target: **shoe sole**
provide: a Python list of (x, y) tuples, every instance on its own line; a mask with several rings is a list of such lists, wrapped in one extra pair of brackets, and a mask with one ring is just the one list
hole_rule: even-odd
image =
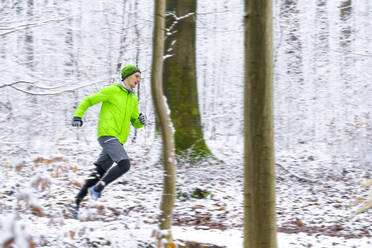
[(93, 187), (89, 188), (89, 191), (88, 189), (90, 197), (94, 200), (96, 201), (97, 200), (102, 196), (98, 196), (98, 197), (93, 193), (93, 189), (94, 185)]
[(79, 220), (79, 215), (78, 211), (80, 210), (76, 209), (76, 207), (71, 204), (68, 204), (68, 208), (72, 215), (73, 219)]

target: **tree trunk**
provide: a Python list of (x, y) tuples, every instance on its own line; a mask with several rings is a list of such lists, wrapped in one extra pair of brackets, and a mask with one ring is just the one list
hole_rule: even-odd
[[(25, 33), (25, 44), (26, 52), (25, 50), (27, 67), (32, 71), (34, 70), (34, 62), (35, 64), (34, 57), (34, 34), (32, 28), (28, 27), (27, 26)], [(32, 0), (28, 0), (27, 3), (27, 17), (30, 22), (33, 20), (34, 10), (34, 1)]]
[[(140, 43), (141, 37), (140, 30), (137, 22), (135, 25), (136, 43), (136, 51), (135, 64), (138, 68), (139, 65), (140, 49)], [(138, 20), (139, 17), (138, 14), (141, 10), (140, 10), (138, 5), (138, 1), (136, 1), (135, 4), (135, 11), (134, 15), (135, 20)], [(141, 99), (141, 85), (143, 84), (139, 84), (137, 88), (137, 94), (138, 100), (140, 103)], [(138, 130), (136, 129), (134, 131), (134, 135), (133, 140), (135, 143), (137, 136), (137, 134)]]
[(345, 0), (341, 2), (339, 9), (340, 9), (340, 16), (341, 24), (340, 22), (341, 30), (339, 39), (340, 41), (341, 56), (340, 63), (340, 72), (342, 80), (346, 83), (352, 81), (353, 76), (348, 70), (348, 66), (353, 63), (351, 54), (352, 54), (352, 0)]
[(66, 49), (65, 51), (66, 57), (64, 65), (65, 70), (65, 75), (67, 78), (72, 76), (73, 75), (75, 71), (74, 64), (76, 60), (75, 58), (73, 32), (73, 24), (72, 5), (71, 1), (68, 1), (66, 13), (70, 16), (67, 21), (67, 24), (65, 38), (65, 45)]
[(128, 36), (125, 27), (128, 26), (128, 22), (125, 20), (128, 19), (129, 14), (126, 13), (127, 4), (127, 0), (125, 0), (123, 1), (122, 12), (122, 18), (120, 34), (120, 43), (119, 41), (120, 46), (118, 50), (118, 59), (116, 71), (119, 75), (120, 73), (121, 67), (126, 66), (122, 64), (125, 50), (126, 47), (125, 46), (127, 42), (127, 38)]
[(330, 27), (328, 5), (329, 5), (328, 0), (317, 0), (316, 3), (314, 26), (314, 36), (312, 69), (313, 79), (312, 85), (313, 85), (317, 100), (312, 108), (314, 112), (313, 114), (314, 128), (315, 129), (314, 136), (312, 140), (313, 143), (318, 144), (323, 142), (324, 138), (328, 136), (328, 130), (322, 127), (328, 124), (325, 117), (319, 114), (323, 112), (325, 105), (328, 108), (333, 110), (333, 102), (329, 98), (329, 92), (331, 92), (335, 89), (329, 88), (330, 81), (333, 80), (330, 69)]
[(275, 204), (274, 147), (273, 112), (273, 87), (272, 42), (272, 4), (270, 0), (246, 0), (245, 5), (245, 16), (244, 20), (245, 30), (245, 78), (244, 137), (245, 141), (244, 154), (244, 248), (272, 248), (276, 247), (276, 227)]
[(175, 128), (175, 139), (176, 153), (184, 158), (188, 156), (192, 159), (198, 159), (212, 155), (204, 140), (200, 117), (200, 113), (198, 103), (198, 98), (196, 76), (196, 57), (195, 53), (196, 23), (196, 12), (197, 0), (184, 1), (167, 0), (167, 11), (170, 15), (167, 18), (167, 28), (173, 27), (170, 31), (172, 34), (167, 37), (165, 43), (166, 53), (173, 55), (165, 60), (163, 73), (164, 77), (164, 90), (171, 112), (171, 118)]
[(161, 232), (160, 241), (164, 238), (168, 241), (166, 247), (170, 247), (172, 240), (171, 228), (172, 222), (172, 213), (175, 200), (175, 153), (174, 140), (171, 121), (169, 116), (167, 113), (167, 108), (165, 100), (163, 96), (162, 79), (163, 60), (164, 48), (165, 6), (165, 0), (156, 0), (155, 5), (153, 43), (152, 75), (151, 80), (152, 95), (154, 103), (155, 112), (159, 121), (162, 136), (163, 150), (164, 175), (163, 182), (163, 193), (160, 207), (161, 213), (159, 217), (160, 228)]
[(352, 1), (350, 0), (345, 0), (343, 1), (342, 1), (339, 8), (340, 8), (340, 18), (342, 22), (341, 24), (342, 30), (341, 29), (340, 43), (341, 47), (350, 47), (352, 30), (352, 26), (350, 22), (350, 20), (352, 17)]

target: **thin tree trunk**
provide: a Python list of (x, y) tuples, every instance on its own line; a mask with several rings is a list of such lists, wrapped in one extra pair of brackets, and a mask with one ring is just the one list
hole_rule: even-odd
[(272, 5), (271, 0), (246, 0), (245, 5), (245, 9), (246, 15), (244, 19), (245, 29), (245, 84), (244, 133), (245, 142), (244, 153), (244, 248), (272, 248), (276, 247), (276, 227), (275, 204), (274, 146), (273, 113), (273, 79), (272, 36)]
[(112, 37), (112, 26), (110, 18), (112, 15), (112, 13), (110, 13), (110, 6), (106, 5), (104, 7), (103, 14), (103, 18), (106, 26), (104, 34), (106, 37), (107, 45), (105, 49), (106, 49), (107, 53), (107, 80), (110, 84), (114, 82), (113, 73), (114, 66), (112, 62), (113, 60), (113, 55), (112, 42), (113, 44)]
[(313, 76), (313, 85), (316, 95), (317, 100), (315, 105), (313, 106), (314, 112), (313, 121), (314, 119), (314, 136), (313, 141), (315, 144), (323, 142), (323, 138), (328, 136), (327, 130), (322, 126), (326, 125), (325, 118), (318, 114), (326, 106), (330, 109), (332, 109), (333, 102), (329, 100), (328, 93), (329, 95), (329, 83), (332, 78), (330, 75), (330, 69), (329, 65), (330, 61), (329, 55), (330, 51), (329, 19), (328, 6), (328, 0), (317, 0), (316, 4), (314, 24), (315, 36), (314, 36), (313, 59), (312, 63), (313, 67), (312, 72)]
[[(331, 80), (330, 83), (330, 88), (334, 89), (338, 88), (341, 93), (336, 95), (339, 97), (339, 101), (332, 112), (336, 120), (340, 120), (344, 119), (344, 123), (338, 121), (333, 122), (333, 129), (330, 131), (335, 132), (334, 138), (338, 137), (336, 130), (344, 130), (348, 129), (348, 124), (345, 125), (345, 123), (352, 122), (356, 112), (349, 112), (350, 108), (341, 108), (341, 111), (336, 107), (338, 104), (348, 106), (355, 104), (354, 92), (350, 90), (358, 80), (355, 80), (355, 58), (352, 54), (353, 47), (352, 44), (354, 38), (352, 34), (353, 30), (352, 9), (352, 0), (343, 0), (338, 7), (340, 21), (339, 26), (340, 30), (339, 37), (339, 50), (340, 54), (337, 54), (337, 62), (340, 78)], [(332, 146), (333, 154), (335, 154), (334, 163), (341, 158), (343, 154), (349, 154), (349, 150), (355, 143), (350, 140), (348, 136), (343, 136), (340, 140), (338, 144)], [(332, 97), (332, 102), (335, 102), (335, 97)], [(359, 140), (358, 142), (359, 146), (361, 144)], [(346, 146), (343, 144), (349, 144)], [(335, 86), (331, 84), (336, 84)]]
[[(35, 137), (36, 129), (36, 121), (37, 121), (36, 117), (39, 111), (37, 111), (38, 97), (33, 95), (29, 96), (26, 96), (27, 102), (24, 106), (29, 109), (26, 119), (28, 124), (26, 126), (27, 133), (28, 137), (26, 137), (26, 143), (28, 147), (33, 147), (33, 141)], [(25, 59), (27, 68), (33, 73), (35, 69), (34, 48), (34, 33), (31, 27), (27, 27), (25, 31), (25, 38), (24, 42), (25, 48), (25, 54), (26, 58)], [(33, 0), (27, 0), (26, 11), (26, 16), (28, 21), (32, 22), (34, 15), (35, 9)], [(27, 90), (32, 90), (32, 84), (28, 85)]]
[(127, 36), (128, 36), (126, 32), (125, 27), (129, 25), (128, 24), (126, 21), (126, 17), (127, 19), (129, 14), (126, 14), (127, 0), (125, 0), (123, 1), (122, 12), (122, 18), (120, 36), (120, 40), (119, 45), (120, 43), (119, 52), (117, 66), (116, 70), (118, 74), (119, 73), (123, 65), (122, 64), (123, 57), (124, 55)]
[[(26, 52), (25, 50), (26, 55), (27, 67), (31, 69), (29, 70), (34, 70), (34, 34), (32, 28), (27, 27), (26, 29), (25, 38), (25, 42)], [(34, 1), (32, 0), (28, 0), (27, 3), (27, 17), (30, 22), (33, 20), (34, 6)]]
[(160, 241), (165, 238), (167, 241), (166, 247), (170, 247), (172, 240), (171, 228), (172, 222), (172, 215), (175, 198), (175, 153), (174, 140), (170, 117), (167, 113), (167, 107), (163, 96), (162, 79), (163, 60), (164, 48), (165, 6), (165, 0), (156, 0), (155, 5), (153, 43), (152, 75), (151, 81), (153, 101), (154, 101), (155, 112), (159, 121), (161, 130), (163, 147), (163, 161), (164, 167), (163, 188), (163, 192), (160, 207), (161, 213), (159, 217), (159, 225), (161, 232)]
[(67, 21), (66, 33), (65, 35), (66, 59), (64, 64), (65, 72), (65, 76), (67, 77), (71, 77), (71, 79), (75, 71), (74, 64), (75, 59), (74, 56), (74, 50), (73, 29), (73, 20), (72, 9), (72, 5), (71, 1), (68, 1), (68, 6), (66, 12), (67, 10), (68, 15), (70, 15)]
[[(287, 87), (285, 97), (293, 97), (297, 94), (298, 90), (302, 90), (306, 87), (304, 80), (303, 55), (303, 47), (301, 39), (300, 25), (299, 4), (297, 0), (284, 0), (280, 6), (280, 17), (281, 29), (283, 37), (283, 42), (282, 46), (285, 48), (282, 62), (285, 67), (285, 75), (291, 79), (286, 81)], [(307, 124), (306, 119), (298, 120), (298, 116), (291, 114), (303, 105), (295, 104), (291, 101), (285, 101), (286, 103), (285, 110), (286, 108), (286, 127), (289, 133), (293, 134), (295, 129), (299, 129), (303, 132), (307, 132), (306, 125)], [(286, 135), (285, 138), (287, 144), (294, 144), (297, 137), (294, 135)]]
[[(136, 42), (136, 51), (135, 64), (138, 68), (139, 67), (140, 49), (140, 30), (137, 22), (135, 26)], [(135, 20), (139, 19), (138, 18), (138, 12), (140, 12), (139, 6), (138, 5), (138, 1), (136, 1), (135, 4)], [(141, 85), (143, 84), (139, 84), (137, 88), (137, 96), (139, 103), (141, 100)], [(133, 140), (135, 143), (137, 136), (137, 134), (138, 130), (136, 129), (135, 128)]]
[(352, 81), (352, 76), (348, 70), (348, 66), (353, 63), (351, 54), (352, 52), (352, 25), (351, 21), (352, 17), (352, 0), (345, 0), (341, 2), (340, 9), (340, 16), (341, 24), (340, 22), (341, 29), (340, 38), (339, 36), (340, 44), (340, 48), (342, 52), (341, 54), (340, 67), (340, 72), (342, 80), (346, 83)]

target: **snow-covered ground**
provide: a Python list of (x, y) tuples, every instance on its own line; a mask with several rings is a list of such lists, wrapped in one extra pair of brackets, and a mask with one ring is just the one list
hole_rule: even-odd
[[(157, 219), (162, 188), (162, 169), (158, 163), (160, 145), (156, 143), (141, 147), (131, 142), (125, 146), (133, 161), (131, 170), (116, 182), (105, 189), (102, 199), (95, 201), (88, 198), (82, 207), (79, 221), (73, 219), (66, 206), (73, 198), (81, 184), (92, 168), (92, 164), (99, 151), (98, 144), (78, 144), (73, 140), (65, 140), (62, 144), (44, 147), (52, 156), (45, 154), (33, 154), (22, 161), (11, 160), (4, 154), (9, 151), (2, 150), (0, 176), (1, 197), (0, 212), (1, 244), (13, 237), (18, 247), (27, 247), (27, 242), (33, 242), (38, 247), (153, 247), (154, 239), (151, 235), (157, 228)], [(370, 210), (349, 220), (348, 218), (356, 208), (349, 205), (358, 197), (367, 195), (369, 191), (357, 183), (370, 178), (369, 172), (352, 163), (345, 163), (342, 170), (334, 169), (318, 154), (307, 154), (301, 158), (283, 152), (277, 155), (277, 203), (278, 243), (281, 248), (314, 247), (372, 247)], [(225, 247), (234, 248), (242, 246), (243, 201), (243, 163), (239, 144), (228, 148), (217, 143), (210, 145), (220, 160), (199, 165), (177, 164), (177, 200), (174, 211), (173, 234), (179, 247), (191, 247), (189, 242), (197, 242), (211, 245), (206, 247)], [(198, 199), (191, 196), (195, 189), (205, 193), (205, 198)]]

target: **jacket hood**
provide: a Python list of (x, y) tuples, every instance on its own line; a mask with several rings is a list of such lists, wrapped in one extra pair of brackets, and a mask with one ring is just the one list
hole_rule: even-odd
[(118, 85), (122, 88), (124, 89), (129, 93), (135, 93), (134, 89), (130, 89), (126, 88), (122, 82), (118, 84), (116, 85)]

